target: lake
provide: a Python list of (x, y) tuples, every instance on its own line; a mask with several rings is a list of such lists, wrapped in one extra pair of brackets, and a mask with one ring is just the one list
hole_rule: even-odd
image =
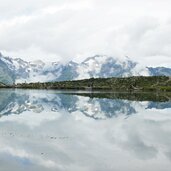
[(42, 90), (20, 90), (0, 89), (0, 169), (3, 171), (23, 171), (27, 170), (34, 171), (110, 171), (170, 171), (171, 165), (171, 100), (166, 96), (161, 96), (157, 94), (152, 94), (146, 93), (142, 94), (138, 94), (98, 92), (93, 93), (89, 92), (85, 92)]

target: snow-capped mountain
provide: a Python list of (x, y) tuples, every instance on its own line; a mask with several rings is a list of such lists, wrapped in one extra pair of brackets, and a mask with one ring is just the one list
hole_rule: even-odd
[(97, 56), (87, 58), (87, 59), (77, 66), (77, 73), (79, 73), (77, 80), (78, 79), (94, 77), (124, 77), (136, 75), (136, 76), (141, 75), (148, 76), (149, 74), (148, 70), (146, 67), (142, 67), (137, 63), (133, 61), (132, 61), (127, 57), (126, 57), (122, 59), (105, 56), (95, 55)]
[(111, 57), (110, 56), (98, 55), (88, 58), (82, 62), (78, 63), (71, 61), (64, 64), (59, 61), (55, 62), (50, 62), (46, 63), (40, 60), (27, 62), (19, 58), (15, 58), (5, 57), (0, 53), (0, 82), (7, 84), (20, 83), (27, 82), (40, 82), (57, 81), (72, 80), (89, 78), (94, 77), (94, 78), (103, 77), (118, 77), (137, 76), (144, 75), (142, 76), (165, 75), (171, 75), (171, 68), (163, 68), (165, 67), (157, 68), (152, 68), (144, 67), (137, 63), (131, 60), (127, 57), (123, 58), (123, 59)]
[(156, 76), (159, 75), (171, 76), (171, 68), (159, 67), (154, 68), (150, 67), (148, 68), (150, 75)]

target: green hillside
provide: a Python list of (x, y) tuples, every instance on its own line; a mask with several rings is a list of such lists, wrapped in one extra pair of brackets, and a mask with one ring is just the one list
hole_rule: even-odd
[(161, 76), (143, 77), (145, 76), (139, 76), (135, 77), (115, 78), (94, 78), (81, 80), (71, 81), (54, 82), (42, 83), (31, 83), (27, 84), (27, 83), (22, 84), (18, 84), (17, 83), (16, 88), (24, 88), (43, 89), (66, 89), (85, 90), (102, 90), (121, 91), (171, 91), (171, 77)]

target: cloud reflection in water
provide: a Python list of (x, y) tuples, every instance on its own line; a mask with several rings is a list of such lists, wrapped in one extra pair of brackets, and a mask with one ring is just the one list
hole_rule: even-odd
[(95, 98), (73, 95), (62, 94), (56, 91), (20, 90), (0, 90), (0, 112), (1, 116), (0, 121), (0, 164), (2, 170), (19, 170), (47, 171), (45, 170), (78, 171), (82, 170), (85, 171), (104, 170), (108, 171), (119, 170), (129, 170), (134, 171), (149, 170), (162, 171), (163, 167), (168, 171), (171, 166), (171, 149), (170, 145), (171, 141), (171, 102), (152, 102), (146, 101), (142, 102), (117, 99)]

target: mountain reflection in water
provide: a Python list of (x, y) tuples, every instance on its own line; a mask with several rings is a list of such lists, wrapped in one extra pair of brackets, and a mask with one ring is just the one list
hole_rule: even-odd
[[(171, 104), (170, 101), (165, 101), (160, 102), (160, 100), (155, 102), (151, 101), (136, 101), (137, 98), (140, 99), (140, 96), (126, 93), (127, 94), (121, 93), (123, 94), (114, 93), (116, 94), (108, 93), (93, 93), (95, 94), (89, 93), (68, 92), (52, 91), (41, 91), (31, 90), (27, 91), (19, 90), (0, 90), (0, 116), (12, 114), (21, 114), (24, 112), (28, 111), (36, 113), (40, 113), (44, 111), (55, 112), (62, 110), (64, 110), (70, 113), (73, 113), (77, 111), (81, 112), (84, 116), (90, 117), (94, 119), (105, 119), (113, 117), (121, 114), (128, 115), (137, 113), (137, 108), (147, 109), (150, 108), (162, 109), (167, 108), (171, 108)], [(149, 94), (142, 94), (142, 98), (146, 99), (146, 95), (148, 99)], [(127, 100), (127, 96), (130, 99), (132, 95), (132, 101)]]
[(2, 170), (23, 170), (44, 171), (48, 170), (75, 171), (88, 171), (103, 170), (107, 171), (120, 170), (140, 171), (142, 170), (169, 171), (171, 166), (171, 102), (168, 95), (163, 95), (144, 93), (145, 94), (111, 93), (100, 93), (56, 91), (34, 90), (9, 90), (1, 89), (0, 92), (0, 150), (0, 165)]

